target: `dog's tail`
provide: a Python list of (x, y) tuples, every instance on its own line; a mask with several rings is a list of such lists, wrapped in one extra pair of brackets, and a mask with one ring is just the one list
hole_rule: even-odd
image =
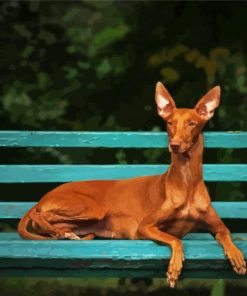
[(54, 238), (52, 237), (48, 237), (32, 233), (27, 230), (28, 227), (30, 222), (31, 222), (30, 213), (35, 210), (35, 206), (34, 208), (32, 208), (26, 213), (24, 217), (22, 217), (18, 225), (18, 232), (21, 237), (25, 239), (34, 240), (54, 240)]

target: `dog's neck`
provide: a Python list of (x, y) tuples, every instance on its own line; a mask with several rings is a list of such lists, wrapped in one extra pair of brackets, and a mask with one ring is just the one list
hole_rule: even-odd
[(179, 183), (184, 183), (188, 185), (192, 183), (193, 184), (197, 184), (202, 178), (202, 168), (203, 146), (203, 136), (201, 132), (197, 140), (190, 149), (186, 152), (182, 154), (175, 153), (171, 152), (171, 164), (167, 174), (169, 179), (171, 178)]

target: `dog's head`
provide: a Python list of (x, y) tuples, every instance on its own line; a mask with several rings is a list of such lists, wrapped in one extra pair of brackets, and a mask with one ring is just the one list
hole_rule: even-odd
[(168, 91), (161, 82), (157, 82), (156, 89), (155, 99), (157, 106), (158, 114), (166, 121), (167, 125), (167, 129), (169, 140), (169, 150), (175, 153), (184, 153), (190, 149), (196, 141), (201, 131), (205, 124), (213, 115), (215, 110), (218, 106), (220, 102), (220, 87), (216, 86), (209, 91), (201, 98), (193, 109), (187, 108), (177, 108), (174, 101), (172, 97)]

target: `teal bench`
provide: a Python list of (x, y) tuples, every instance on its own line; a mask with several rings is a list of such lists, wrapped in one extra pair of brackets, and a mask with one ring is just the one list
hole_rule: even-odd
[[(170, 248), (150, 241), (108, 240), (80, 241), (70, 241), (66, 240), (54, 241), (30, 241), (21, 239), (16, 232), (0, 232), (0, 276), (32, 276), (85, 277), (89, 276), (106, 277), (164, 277), (170, 255)], [(167, 147), (167, 134), (154, 132), (41, 132), (19, 131), (0, 131), (0, 147), (66, 147), (117, 148), (162, 148)], [(96, 165), (26, 165), (0, 165), (0, 183), (7, 183), (11, 186), (16, 183), (28, 183), (67, 182), (80, 180), (101, 179), (117, 179), (164, 173), (169, 165)], [(208, 278), (242, 278), (234, 273), (225, 257), (222, 249), (210, 234), (201, 233), (187, 235), (183, 240), (184, 250), (186, 259), (181, 277)], [(214, 182), (239, 182), (247, 181), (247, 164), (204, 164), (204, 180)], [(247, 148), (247, 132), (204, 132), (205, 148)], [(221, 217), (234, 220), (247, 219), (247, 202), (214, 202), (213, 205)], [(0, 220), (19, 219), (34, 203), (21, 201), (22, 196), (18, 196), (18, 202), (0, 202)], [(243, 251), (247, 259), (247, 233), (233, 233), (232, 235), (236, 243)]]

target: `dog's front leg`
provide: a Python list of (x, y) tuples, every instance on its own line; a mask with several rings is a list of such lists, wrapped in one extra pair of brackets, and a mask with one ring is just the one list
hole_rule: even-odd
[(148, 224), (142, 224), (139, 226), (138, 233), (141, 239), (150, 239), (159, 242), (167, 244), (171, 248), (172, 252), (172, 255), (169, 264), (167, 275), (167, 281), (170, 286), (170, 287), (174, 287), (177, 280), (181, 272), (182, 266), (182, 264), (184, 260), (183, 249), (181, 240), (167, 233), (160, 231), (158, 227), (152, 223)]
[(208, 211), (203, 217), (203, 219), (207, 226), (207, 228), (211, 233), (215, 235), (215, 237), (217, 240), (222, 246), (226, 255), (230, 261), (233, 268), (236, 273), (243, 275), (246, 273), (246, 263), (242, 253), (236, 246), (233, 241), (232, 241), (230, 232), (218, 215), (212, 206), (210, 206)]

